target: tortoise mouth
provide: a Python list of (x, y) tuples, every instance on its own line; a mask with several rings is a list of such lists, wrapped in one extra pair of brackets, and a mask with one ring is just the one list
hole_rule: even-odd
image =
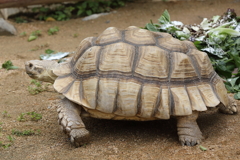
[(35, 75), (31, 73), (26, 73), (29, 75), (27, 76), (33, 77)]
[(33, 78), (37, 77), (35, 76), (37, 75), (30, 72), (26, 72), (29, 77)]

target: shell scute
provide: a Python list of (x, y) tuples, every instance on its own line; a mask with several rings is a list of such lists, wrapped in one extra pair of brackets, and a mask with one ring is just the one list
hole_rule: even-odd
[(207, 108), (199, 91), (197, 87), (198, 86), (192, 85), (190, 85), (186, 87), (189, 97), (189, 98), (191, 102), (191, 106), (193, 111), (206, 111), (207, 109)]
[(169, 119), (171, 114), (170, 105), (169, 87), (167, 86), (161, 86), (161, 87), (160, 100), (159, 106), (157, 106), (157, 109), (156, 109), (154, 117), (161, 119)]
[(87, 102), (89, 105), (89, 107), (87, 108), (94, 109), (95, 109), (97, 104), (96, 99), (98, 97), (96, 97), (98, 85), (98, 78), (91, 78), (89, 79), (83, 80), (82, 84), (83, 90), (83, 97)]
[(72, 63), (75, 63), (79, 58), (85, 51), (87, 49), (93, 45), (94, 37), (88, 37), (81, 41), (81, 43), (80, 43), (76, 52), (72, 59)]
[(116, 43), (105, 46), (101, 53), (101, 55), (99, 65), (99, 70), (102, 71), (107, 71), (105, 72), (111, 71), (130, 72), (132, 71), (132, 67), (133, 61), (135, 54), (135, 50), (134, 46), (121, 42), (117, 43)]
[(154, 111), (155, 113), (155, 108), (157, 108), (157, 103), (159, 100), (158, 96), (160, 91), (160, 87), (159, 86), (151, 85), (147, 84), (149, 85), (144, 85), (142, 90), (141, 99), (141, 109), (139, 114), (137, 114), (141, 117), (143, 117), (148, 118), (153, 117)]
[(187, 79), (197, 79), (198, 77), (198, 76), (188, 56), (185, 54), (177, 52), (173, 52), (171, 53), (173, 61), (172, 63), (172, 67), (171, 80), (173, 81), (176, 80), (174, 79), (183, 81)]
[(138, 29), (134, 29), (126, 30), (125, 33), (125, 40), (128, 42), (133, 43), (139, 45), (155, 45), (155, 41), (156, 43), (153, 33), (147, 30), (143, 29), (136, 28)]
[(104, 31), (103, 32), (100, 36), (97, 37), (99, 38), (97, 38), (95, 43), (99, 45), (102, 45), (103, 44), (112, 42), (117, 41), (122, 39), (122, 36), (121, 31), (114, 27), (110, 27), (108, 28)]
[(138, 81), (138, 84), (134, 79), (124, 80), (124, 79), (119, 81), (118, 89), (117, 102), (117, 109), (114, 113), (117, 115), (128, 116), (134, 116), (137, 114), (138, 100), (138, 96), (140, 91), (141, 85)]
[(189, 97), (188, 96), (187, 92), (185, 88), (186, 87), (171, 87), (171, 90), (170, 88), (173, 97), (174, 107), (173, 115), (177, 116), (181, 116), (188, 115), (192, 114), (192, 109)]
[(86, 50), (82, 56), (78, 59), (74, 66), (74, 71), (80, 74), (84, 73), (88, 73), (96, 71), (97, 67), (97, 60), (99, 52), (101, 48), (100, 46), (94, 46)]
[(163, 78), (167, 78), (168, 76), (168, 70), (169, 66), (168, 65), (168, 61), (167, 56), (168, 52), (158, 47), (154, 46), (143, 46), (139, 47), (139, 54), (136, 66), (135, 72), (143, 76), (152, 77)]
[(116, 105), (115, 103), (116, 99), (117, 92), (118, 86), (118, 80), (116, 79), (111, 79), (103, 78), (99, 80), (99, 89), (97, 95), (98, 99), (97, 100), (97, 104), (96, 109), (102, 112), (107, 113), (113, 113), (114, 109)]
[(213, 87), (215, 91), (215, 92), (219, 98), (220, 101), (226, 106), (228, 106), (229, 102), (229, 99), (227, 93), (226, 95), (227, 91), (227, 90), (222, 80), (218, 75), (214, 80), (213, 83)]
[(207, 53), (199, 51), (197, 49), (193, 49), (187, 54), (191, 57), (196, 61), (196, 66), (198, 67), (198, 71), (199, 71), (202, 78), (210, 78), (215, 72), (212, 65), (210, 60), (207, 54)]
[(206, 83), (202, 83), (204, 84), (200, 84), (199, 83), (198, 88), (202, 97), (204, 101), (206, 106), (209, 107), (213, 107), (217, 106), (220, 102), (216, 95), (215, 94), (210, 84)]

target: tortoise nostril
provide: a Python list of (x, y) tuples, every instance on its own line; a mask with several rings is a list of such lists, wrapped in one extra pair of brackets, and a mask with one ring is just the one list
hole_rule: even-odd
[(29, 65), (29, 68), (32, 68), (33, 66), (33, 64), (31, 62)]

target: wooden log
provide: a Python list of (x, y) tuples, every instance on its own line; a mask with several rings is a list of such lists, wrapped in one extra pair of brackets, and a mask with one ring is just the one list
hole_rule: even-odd
[(81, 0), (74, 0), (76, 1), (72, 0), (0, 0), (0, 8), (10, 8), (19, 7), (23, 7), (31, 5), (44, 4), (49, 4), (53, 3), (66, 2), (73, 1), (71, 2), (79, 1), (83, 1)]

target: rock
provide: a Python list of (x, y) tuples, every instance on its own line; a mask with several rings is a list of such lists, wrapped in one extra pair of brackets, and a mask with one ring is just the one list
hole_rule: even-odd
[(20, 12), (20, 9), (18, 8), (3, 8), (5, 9), (0, 9), (0, 11), (2, 14), (4, 19), (8, 19), (9, 16), (14, 15)]
[(86, 21), (96, 19), (100, 17), (100, 16), (104, 16), (112, 13), (116, 13), (118, 11), (112, 11), (114, 12), (105, 13), (93, 14), (89, 16), (84, 17), (82, 20), (82, 21)]
[(0, 36), (3, 35), (16, 35), (17, 33), (17, 32), (14, 26), (9, 23), (2, 18), (0, 18)]

